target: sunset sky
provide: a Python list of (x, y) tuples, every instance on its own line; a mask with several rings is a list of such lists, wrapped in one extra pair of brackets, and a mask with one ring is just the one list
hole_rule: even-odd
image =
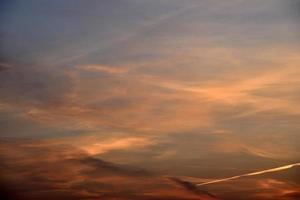
[(294, 0), (38, 0), (2, 0), (0, 7), (0, 193), (9, 200), (203, 200), (300, 200), (300, 0)]

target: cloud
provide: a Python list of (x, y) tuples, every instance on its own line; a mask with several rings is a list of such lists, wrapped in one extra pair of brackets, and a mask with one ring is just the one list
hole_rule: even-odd
[(200, 190), (198, 186), (190, 182), (182, 180), (178, 178), (173, 177), (169, 177), (169, 179), (179, 184), (180, 185), (181, 185), (188, 190), (194, 193), (199, 195), (200, 193), (201, 195), (205, 194), (213, 198), (215, 198), (215, 196), (205, 191)]
[(270, 200), (274, 199), (287, 200), (292, 200), (296, 199), (299, 191), (299, 184), (290, 181), (277, 179), (270, 177), (264, 177), (258, 178), (250, 177), (252, 178), (239, 179), (234, 180), (230, 182), (225, 182), (213, 185), (202, 186), (206, 189), (213, 190), (216, 195), (221, 196), (225, 199), (238, 199), (249, 200), (253, 199), (262, 200)]
[(137, 168), (126, 165), (121, 165), (107, 162), (95, 157), (90, 156), (78, 149), (75, 149), (65, 145), (55, 144), (47, 141), (25, 140), (5, 140), (1, 139), (1, 158), (2, 164), (0, 168), (2, 176), (1, 181), (8, 189), (8, 195), (15, 195), (24, 199), (108, 199), (151, 199), (155, 200), (162, 199), (195, 200), (207, 200), (212, 199), (204, 194), (195, 194), (183, 188), (178, 188), (168, 181), (156, 174)]
[(97, 134), (93, 134), (89, 136), (87, 135), (82, 136), (72, 137), (61, 138), (60, 141), (63, 143), (69, 144), (70, 145), (75, 146), (80, 149), (91, 155), (97, 155), (106, 153), (110, 151), (121, 150), (140, 149), (148, 147), (152, 145), (155, 145), (157, 141), (153, 138), (145, 136), (143, 137), (139, 137), (117, 136), (112, 136), (109, 138), (97, 137)]
[(4, 70), (10, 69), (12, 66), (11, 64), (5, 63), (0, 63), (0, 72)]
[[(253, 199), (262, 200), (273, 200), (271, 199), (290, 200), (297, 199), (299, 191), (299, 185), (300, 183), (298, 178), (299, 176), (299, 163), (293, 164), (267, 170), (262, 170), (257, 172), (246, 174), (241, 177), (237, 177), (232, 179), (218, 179), (222, 181), (216, 182), (212, 179), (207, 181), (192, 177), (179, 177), (183, 180), (195, 185), (195, 187), (209, 191), (222, 199), (238, 199), (249, 200)], [(204, 184), (196, 184), (201, 180)]]
[(129, 71), (131, 69), (127, 67), (118, 67), (118, 68), (116, 67), (100, 65), (87, 65), (85, 66), (79, 66), (75, 68), (91, 72), (102, 72), (110, 74), (123, 74)]

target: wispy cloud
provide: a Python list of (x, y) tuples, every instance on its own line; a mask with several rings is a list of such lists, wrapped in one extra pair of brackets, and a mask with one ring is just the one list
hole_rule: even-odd
[(87, 65), (83, 66), (79, 66), (75, 68), (79, 69), (92, 72), (102, 72), (112, 74), (123, 74), (129, 71), (131, 69), (128, 67), (118, 67), (118, 68), (113, 66), (97, 65)]
[(106, 139), (98, 138), (98, 140), (96, 136), (87, 137), (83, 136), (76, 139), (75, 140), (71, 138), (70, 146), (71, 145), (76, 146), (76, 147), (85, 151), (91, 155), (97, 155), (105, 153), (110, 151), (117, 150), (126, 150), (144, 148), (157, 143), (153, 140), (153, 139), (145, 137), (132, 137), (118, 138), (114, 138)]

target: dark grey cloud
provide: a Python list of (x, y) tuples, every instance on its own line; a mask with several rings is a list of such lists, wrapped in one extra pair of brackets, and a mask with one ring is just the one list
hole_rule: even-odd
[(63, 73), (62, 71), (49, 68), (50, 69), (45, 69), (41, 66), (42, 67), (23, 65), (16, 65), (0, 72), (0, 80), (1, 100), (5, 102), (26, 103), (26, 102), (35, 104), (44, 103), (59, 103), (63, 97), (66, 92), (69, 91), (71, 86), (69, 81)]
[(215, 196), (207, 192), (202, 190), (194, 184), (191, 182), (185, 181), (175, 177), (170, 177), (169, 179), (180, 185), (181, 185), (188, 190), (194, 193), (199, 195), (200, 193), (201, 195), (205, 194), (212, 197), (216, 197)]
[[(90, 176), (109, 176), (113, 175), (132, 176), (142, 176), (146, 177), (151, 175), (151, 173), (143, 169), (135, 168), (129, 166), (123, 165), (117, 165), (112, 163), (106, 162), (96, 158), (90, 157), (86, 157), (88, 158), (83, 158), (78, 161), (86, 165), (93, 167), (93, 170), (89, 170), (85, 172), (82, 172), (87, 174)], [(102, 169), (99, 175), (99, 170), (100, 168)]]

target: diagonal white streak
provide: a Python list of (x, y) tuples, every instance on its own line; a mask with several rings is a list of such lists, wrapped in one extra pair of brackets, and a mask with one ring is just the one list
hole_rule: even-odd
[(223, 182), (227, 181), (244, 177), (254, 176), (257, 175), (268, 173), (280, 171), (292, 168), (296, 166), (300, 166), (300, 163), (296, 163), (288, 165), (287, 165), (275, 168), (259, 171), (245, 174), (231, 177), (222, 179), (218, 179), (213, 181), (203, 182), (205, 183), (201, 183), (195, 184), (198, 186), (206, 185), (211, 184), (222, 182)]
[(67, 62), (71, 62), (75, 60), (96, 52), (99, 51), (106, 49), (119, 44), (123, 42), (127, 41), (133, 38), (141, 35), (147, 32), (157, 26), (177, 16), (196, 8), (200, 6), (198, 5), (191, 5), (185, 7), (166, 14), (161, 17), (160, 18), (147, 23), (137, 30), (133, 32), (121, 37), (111, 41), (111, 42), (103, 46), (90, 49), (84, 52), (77, 55), (72, 56), (63, 58), (56, 61), (51, 62), (51, 64), (63, 64)]

